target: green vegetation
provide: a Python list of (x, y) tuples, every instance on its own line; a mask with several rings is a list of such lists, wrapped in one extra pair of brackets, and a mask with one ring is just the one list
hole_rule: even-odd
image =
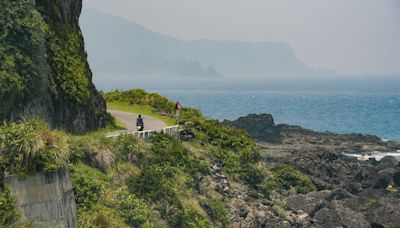
[[(148, 142), (131, 135), (123, 135), (116, 138), (106, 138), (105, 133), (109, 130), (104, 130), (84, 135), (69, 135), (57, 130), (51, 130), (45, 122), (37, 119), (28, 119), (21, 122), (0, 125), (0, 163), (1, 171), (24, 177), (36, 172), (51, 172), (67, 165), (71, 172), (73, 186), (78, 209), (79, 227), (157, 227), (161, 226), (178, 227), (229, 227), (231, 223), (230, 215), (222, 199), (225, 199), (223, 194), (211, 186), (201, 185), (200, 180), (204, 178), (209, 184), (215, 176), (215, 171), (212, 167), (216, 164), (220, 164), (224, 175), (232, 182), (269, 194), (270, 190), (288, 189), (293, 188), (299, 193), (314, 191), (315, 187), (309, 179), (288, 165), (278, 165), (270, 170), (260, 162), (257, 146), (247, 133), (240, 130), (222, 125), (218, 121), (205, 118), (197, 109), (183, 108), (181, 121), (185, 131), (191, 132), (195, 137), (186, 143), (166, 134), (155, 134)], [(14, 213), (15, 202), (6, 191), (1, 191), (0, 196), (0, 215), (7, 214), (7, 220), (3, 223), (14, 223), (18, 218), (18, 213)], [(143, 97), (150, 100), (157, 96), (144, 94), (139, 91), (141, 99), (134, 100), (141, 106), (150, 104), (144, 104)], [(110, 116), (110, 128), (116, 127), (115, 119)], [(120, 97), (118, 102), (126, 102), (126, 98)], [(126, 107), (136, 107), (125, 103)], [(134, 98), (130, 93), (129, 100)]]
[[(90, 72), (86, 60), (81, 33), (78, 27), (59, 22), (53, 19), (58, 18), (60, 7), (57, 2), (50, 1), (21, 0), (17, 1), (3, 0), (0, 4), (0, 38), (0, 104), (0, 119), (6, 118), (16, 103), (25, 103), (46, 93), (43, 89), (50, 89), (52, 99), (61, 99), (65, 101), (64, 105), (75, 104), (82, 105), (87, 103), (89, 99)], [(44, 17), (41, 15), (55, 15), (54, 18)], [(47, 63), (51, 68), (46, 68)], [(47, 79), (47, 74), (52, 75)]]
[(31, 96), (35, 97), (38, 86), (41, 81), (39, 77), (39, 71), (35, 64), (38, 60), (34, 58), (39, 50), (40, 43), (44, 41), (46, 26), (40, 14), (34, 8), (35, 0), (23, 0), (19, 1), (7, 0), (2, 0), (0, 3), (0, 82), (0, 118), (3, 119), (9, 112), (15, 102), (22, 102)]
[(15, 209), (16, 199), (11, 196), (9, 190), (3, 190), (5, 191), (0, 191), (0, 227), (5, 227), (15, 223), (20, 216), (20, 213)]
[(210, 212), (209, 213), (212, 219), (217, 221), (218, 222), (223, 226), (221, 227), (229, 227), (230, 223), (230, 219), (228, 214), (222, 201), (217, 199), (212, 199), (208, 201), (208, 204)]
[(309, 177), (303, 175), (292, 167), (288, 165), (284, 164), (280, 164), (275, 166), (272, 170), (273, 178), (265, 179), (261, 186), (262, 190), (268, 193), (272, 190), (283, 189), (288, 190), (292, 188), (298, 193), (302, 193), (303, 194), (317, 190), (315, 186)]
[(37, 172), (49, 172), (57, 170), (66, 165), (68, 160), (69, 152), (68, 136), (64, 132), (50, 130), (49, 126), (44, 121), (37, 119), (29, 119), (22, 123), (13, 123), (0, 126), (0, 171), (16, 175), (22, 178), (29, 174), (33, 174)]
[(48, 61), (54, 74), (54, 80), (53, 85), (56, 89), (54, 91), (56, 96), (65, 98), (72, 103), (83, 104), (87, 103), (89, 99), (89, 83), (90, 85), (88, 67), (86, 61), (86, 56), (81, 53), (84, 49), (80, 31), (76, 28), (69, 25), (56, 23), (58, 24), (50, 24), (48, 32), (49, 51), (48, 56)]
[(123, 91), (115, 90), (115, 91), (103, 94), (107, 101), (108, 102), (122, 102), (127, 103), (133, 105), (146, 105), (150, 106), (152, 110), (156, 112), (161, 113), (172, 115), (174, 114), (174, 103), (170, 101), (166, 98), (156, 93), (148, 93), (141, 89), (135, 89), (133, 90)]

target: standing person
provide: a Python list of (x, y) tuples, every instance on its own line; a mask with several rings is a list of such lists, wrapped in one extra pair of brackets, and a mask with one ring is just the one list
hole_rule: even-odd
[(144, 129), (144, 122), (142, 117), (141, 114), (139, 114), (137, 119), (136, 124), (138, 131), (143, 131)]
[(174, 108), (176, 112), (175, 116), (176, 120), (176, 122), (179, 126), (179, 120), (180, 114), (182, 107), (182, 106), (179, 101), (177, 101), (174, 107)]

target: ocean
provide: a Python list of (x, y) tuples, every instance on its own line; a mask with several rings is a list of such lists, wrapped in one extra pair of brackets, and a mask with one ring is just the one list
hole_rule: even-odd
[(282, 123), (298, 125), (318, 131), (328, 131), (338, 133), (359, 133), (372, 134), (388, 140), (400, 140), (400, 77), (382, 78), (377, 76), (366, 78), (357, 77), (349, 79), (344, 77), (337, 79), (326, 78), (322, 79), (245, 79), (188, 79), (176, 78), (172, 80), (158, 79), (129, 79), (115, 78), (111, 80), (104, 77), (96, 82), (99, 88), (105, 90), (135, 88), (143, 88), (149, 91), (157, 92), (175, 101), (180, 101), (182, 105), (198, 108), (208, 117), (221, 120), (225, 119), (232, 120), (251, 113), (269, 113), (273, 115), (276, 123)]

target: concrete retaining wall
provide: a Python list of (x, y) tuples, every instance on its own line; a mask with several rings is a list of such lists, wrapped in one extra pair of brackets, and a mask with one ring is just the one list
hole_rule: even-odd
[(23, 218), (34, 221), (35, 227), (63, 227), (72, 228), (77, 226), (77, 219), (76, 206), (70, 175), (68, 169), (63, 169), (59, 171), (49, 174), (45, 174), (41, 173), (33, 176), (30, 176), (23, 180), (18, 180), (18, 178), (14, 176), (9, 176), (5, 178), (5, 186), (9, 188), (12, 195), (16, 197), (17, 201), (17, 207), (22, 213)]

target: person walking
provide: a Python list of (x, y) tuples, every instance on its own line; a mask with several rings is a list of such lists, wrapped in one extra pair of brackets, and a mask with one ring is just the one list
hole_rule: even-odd
[(136, 124), (138, 131), (143, 131), (144, 129), (144, 122), (142, 117), (141, 114), (139, 114), (136, 121)]

